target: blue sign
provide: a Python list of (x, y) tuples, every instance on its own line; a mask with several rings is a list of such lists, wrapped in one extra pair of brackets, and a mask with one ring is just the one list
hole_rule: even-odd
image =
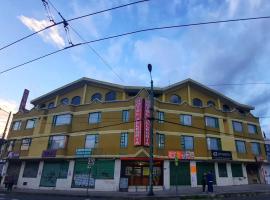
[(80, 148), (76, 149), (76, 155), (75, 153), (76, 157), (81, 158), (85, 158), (90, 157), (91, 153), (92, 153), (92, 149), (90, 148)]

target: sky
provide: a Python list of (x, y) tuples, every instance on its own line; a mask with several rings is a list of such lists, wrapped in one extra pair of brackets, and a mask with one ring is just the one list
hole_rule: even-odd
[[(270, 60), (270, 19), (259, 20), (162, 30), (137, 34), (89, 44), (92, 46), (83, 46), (71, 48), (33, 63), (0, 75), (0, 107), (8, 111), (16, 112), (25, 87), (30, 90), (29, 100), (36, 98), (52, 90), (83, 77), (87, 77), (125, 85), (138, 85), (149, 86), (149, 76), (146, 64), (151, 63), (153, 67), (153, 78), (155, 86), (164, 87), (187, 78), (191, 78), (206, 85), (230, 83), (270, 83), (269, 78), (270, 70), (269, 66)], [(85, 40), (93, 40), (108, 36), (151, 27), (176, 25), (180, 24), (250, 17), (267, 16), (270, 12), (270, 0), (152, 0), (150, 1), (134, 5), (70, 22), (71, 27), (75, 29)], [(35, 0), (10, 0), (1, 2), (0, 11), (0, 47), (51, 24), (41, 1)], [(69, 46), (63, 25), (60, 25), (25, 40), (6, 49), (0, 51), (0, 67), (1, 71), (13, 66), (62, 48)], [(212, 88), (241, 103), (255, 106), (254, 115), (260, 118), (261, 128), (270, 137), (270, 101), (270, 85), (216, 86)], [(126, 3), (132, 2), (132, 0), (50, 0), (66, 19), (68, 19)], [(0, 134), (7, 119), (7, 114), (0, 110)], [(82, 41), (70, 30), (71, 41), (75, 44)], [(56, 22), (61, 20), (55, 11), (50, 7), (53, 18)], [(109, 68), (91, 49), (92, 47), (110, 66)], [(31, 108), (29, 101), (27, 107)]]

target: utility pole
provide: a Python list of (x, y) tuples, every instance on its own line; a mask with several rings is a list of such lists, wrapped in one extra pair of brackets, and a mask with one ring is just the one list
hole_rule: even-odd
[[(5, 138), (8, 125), (10, 120), (11, 114), (11, 112), (9, 112), (8, 118), (5, 126), (4, 131), (2, 135), (2, 139), (1, 137), (2, 140)], [(1, 110), (2, 110), (2, 109), (1, 108)]]
[(150, 64), (148, 64), (148, 70), (150, 73), (151, 83), (150, 100), (150, 150), (149, 167), (149, 187), (148, 196), (152, 196), (154, 195), (153, 190), (153, 163), (154, 165), (153, 156), (153, 134), (154, 110), (154, 102), (153, 85), (152, 75), (151, 73), (152, 69), (152, 65)]

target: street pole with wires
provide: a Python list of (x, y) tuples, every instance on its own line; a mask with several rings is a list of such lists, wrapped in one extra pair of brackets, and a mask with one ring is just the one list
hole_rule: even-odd
[(148, 196), (152, 196), (154, 195), (153, 190), (153, 155), (153, 131), (154, 113), (154, 101), (153, 86), (152, 73), (151, 75), (152, 69), (152, 65), (150, 64), (148, 64), (148, 70), (150, 74), (151, 82), (150, 100), (150, 150), (149, 155), (150, 153), (149, 164), (149, 187)]

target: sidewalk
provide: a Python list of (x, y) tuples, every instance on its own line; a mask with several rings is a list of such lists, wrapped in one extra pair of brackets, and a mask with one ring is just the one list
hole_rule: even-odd
[[(155, 195), (152, 197), (147, 196), (147, 192), (106, 192), (90, 191), (89, 194), (90, 197), (99, 198), (122, 199), (136, 199), (140, 198), (141, 199), (175, 199), (181, 197), (181, 199), (189, 199), (193, 198), (200, 199), (207, 198), (207, 199), (211, 198), (234, 197), (238, 197), (242, 196), (244, 197), (251, 196), (255, 196), (259, 194), (270, 194), (270, 185), (259, 185), (256, 184), (252, 185), (230, 186), (214, 186), (214, 193), (209, 195), (206, 193), (202, 193), (200, 187), (192, 188), (188, 186), (179, 186), (176, 192), (176, 187), (169, 190), (158, 191), (154, 191)], [(67, 196), (86, 197), (86, 191), (75, 191), (67, 190), (69, 191), (61, 190), (44, 190), (22, 189), (14, 189), (13, 193), (21, 193), (46, 195)], [(0, 192), (5, 192), (4, 188), (0, 188)]]

